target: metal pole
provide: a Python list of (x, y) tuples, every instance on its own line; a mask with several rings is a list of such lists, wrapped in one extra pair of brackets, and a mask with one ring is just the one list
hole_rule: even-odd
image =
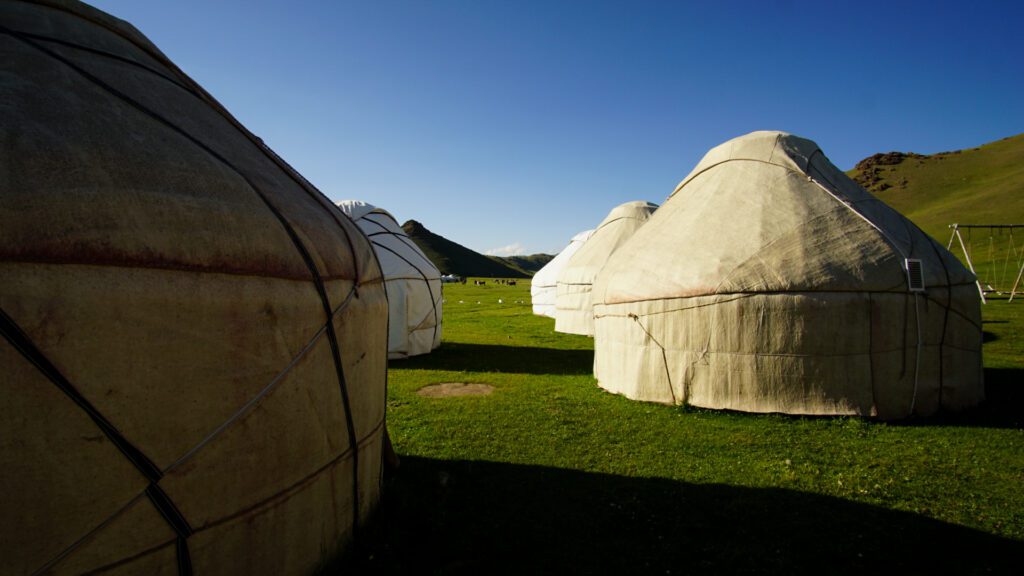
[(1010, 297), (1008, 302), (1012, 302), (1022, 278), (1024, 275), (1024, 265), (1022, 265), (1012, 289)]
[(985, 296), (972, 263), (965, 245), (964, 244), (962, 237), (959, 232), (959, 227), (954, 232), (964, 252), (966, 261), (967, 261), (970, 271), (976, 275), (976, 284), (983, 304), (987, 304)]

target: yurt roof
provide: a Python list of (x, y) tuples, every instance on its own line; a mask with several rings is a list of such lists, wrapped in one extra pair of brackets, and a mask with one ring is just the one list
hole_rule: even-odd
[(644, 201), (631, 201), (613, 208), (596, 228), (588, 240), (580, 247), (563, 268), (558, 277), (558, 283), (578, 283), (589, 284), (611, 254), (630, 238), (639, 227), (643, 225), (657, 208), (656, 204)]
[(384, 209), (363, 201), (353, 200), (343, 200), (335, 204), (356, 223), (371, 240), (385, 276), (388, 279), (406, 278), (411, 279), (440, 279), (440, 273), (436, 267), (400, 226), (394, 216)]
[(571, 257), (590, 237), (595, 230), (591, 229), (580, 232), (572, 237), (569, 244), (541, 269), (534, 274), (531, 284), (534, 288), (549, 286), (547, 287), (552, 287), (556, 286), (558, 274), (567, 263)]
[(650, 220), (611, 258), (600, 279), (602, 301), (610, 303), (728, 293), (823, 291), (906, 292), (905, 258), (921, 259), (926, 287), (972, 282), (972, 274), (910, 221), (866, 191), (829, 162), (815, 142), (782, 132), (760, 131), (737, 138), (711, 149)]

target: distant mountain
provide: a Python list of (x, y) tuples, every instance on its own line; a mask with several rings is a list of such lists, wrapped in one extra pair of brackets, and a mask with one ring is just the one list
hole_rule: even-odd
[(509, 256), (510, 257), (488, 256), (499, 261), (514, 269), (517, 269), (530, 276), (532, 276), (555, 257), (553, 255), (538, 253), (540, 254)]
[(944, 245), (950, 239), (948, 225), (954, 223), (969, 224), (1024, 223), (1024, 133), (973, 148), (927, 155), (904, 152), (876, 154), (861, 161), (847, 174), (885, 202), (909, 218)]
[(463, 277), (518, 278), (529, 278), (535, 270), (524, 269), (516, 262), (497, 257), (489, 257), (462, 246), (428, 230), (420, 223), (414, 220), (410, 220), (402, 225), (403, 230), (412, 239), (443, 274), (456, 274)]

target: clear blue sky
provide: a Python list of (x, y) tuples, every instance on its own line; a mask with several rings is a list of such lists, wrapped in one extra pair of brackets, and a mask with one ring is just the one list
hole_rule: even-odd
[(846, 170), (871, 153), (894, 150), (928, 153), (974, 146), (1024, 131), (1024, 2), (879, 2), (557, 1), (409, 1), (93, 0), (92, 4), (134, 24), (253, 131), (334, 200), (361, 199), (388, 209), (401, 221), (417, 219), (434, 232), (482, 253), (514, 245), (516, 253), (557, 252), (580, 230), (594, 227), (614, 205), (639, 198), (660, 204), (710, 147), (759, 128), (783, 130), (814, 139), (837, 166)]

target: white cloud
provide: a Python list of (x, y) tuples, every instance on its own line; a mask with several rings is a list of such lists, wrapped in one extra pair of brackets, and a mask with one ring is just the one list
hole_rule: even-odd
[(525, 246), (520, 242), (515, 242), (513, 243), (502, 247), (489, 249), (484, 252), (486, 255), (497, 256), (506, 256), (521, 255), (525, 254)]

